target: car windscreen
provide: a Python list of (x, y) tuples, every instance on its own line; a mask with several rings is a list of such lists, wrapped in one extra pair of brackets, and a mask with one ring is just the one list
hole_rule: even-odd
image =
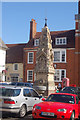
[(28, 83), (24, 83), (26, 87), (32, 87), (32, 84)]
[(0, 88), (0, 96), (5, 96), (10, 97), (8, 96), (14, 97), (15, 96), (19, 96), (21, 89), (16, 89), (4, 88)]
[(57, 94), (53, 94), (49, 96), (46, 100), (47, 101), (54, 102), (58, 102), (67, 103), (74, 104), (75, 102), (74, 97), (70, 95)]
[(62, 93), (69, 93), (76, 94), (77, 90), (77, 88), (75, 87), (65, 87), (59, 92)]
[(16, 83), (11, 83), (8, 85), (16, 85)]

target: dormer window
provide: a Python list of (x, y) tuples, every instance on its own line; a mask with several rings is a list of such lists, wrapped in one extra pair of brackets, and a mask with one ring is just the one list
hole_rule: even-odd
[(35, 39), (34, 42), (34, 46), (39, 46), (39, 39)]
[(54, 39), (56, 40), (55, 44), (56, 42), (56, 45), (66, 45), (67, 44), (67, 40), (66, 37), (61, 37), (63, 38), (58, 38)]

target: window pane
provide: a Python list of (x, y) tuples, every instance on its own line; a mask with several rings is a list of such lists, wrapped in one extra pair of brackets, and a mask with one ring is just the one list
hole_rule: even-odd
[(29, 89), (24, 89), (23, 94), (24, 96), (31, 97), (31, 93), (30, 93)]
[(63, 43), (66, 44), (66, 39), (63, 39)]
[(39, 40), (35, 40), (35, 46), (38, 46), (39, 44)]
[(15, 96), (18, 96), (20, 94), (21, 90), (22, 89), (13, 89), (5, 88), (1, 88), (0, 93), (1, 94), (3, 95), (1, 96), (7, 96), (8, 97), (13, 96), (11, 97)]
[(64, 77), (65, 79), (65, 71), (63, 69), (61, 72), (61, 81)]
[(31, 95), (34, 97), (39, 97), (37, 93), (32, 89), (30, 89)]
[(55, 81), (59, 81), (60, 79), (60, 74), (59, 70), (56, 70), (54, 75), (54, 79)]
[(18, 64), (15, 64), (14, 66), (14, 70), (18, 70)]
[(62, 51), (62, 61), (65, 61), (65, 51)]
[(59, 44), (59, 39), (57, 39), (57, 44)]
[(32, 81), (33, 79), (33, 71), (28, 71), (28, 81)]
[(59, 51), (55, 51), (54, 54), (54, 61), (60, 61), (60, 52)]
[(60, 39), (60, 44), (62, 44), (62, 39)]
[(33, 54), (31, 53), (29, 53), (29, 62), (33, 62)]
[(18, 81), (18, 77), (11, 77), (11, 82), (17, 82)]

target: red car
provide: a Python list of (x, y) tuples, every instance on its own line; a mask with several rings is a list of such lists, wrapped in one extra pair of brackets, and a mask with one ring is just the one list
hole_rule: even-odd
[(49, 96), (45, 101), (43, 98), (44, 101), (40, 103), (34, 105), (32, 112), (33, 119), (39, 119), (37, 118), (46, 119), (52, 119), (50, 120), (58, 119), (62, 119), (60, 120), (64, 119), (63, 120), (67, 119), (74, 120), (74, 119), (79, 117), (80, 111), (80, 102), (77, 96), (78, 95), (66, 93), (54, 93), (50, 95)]

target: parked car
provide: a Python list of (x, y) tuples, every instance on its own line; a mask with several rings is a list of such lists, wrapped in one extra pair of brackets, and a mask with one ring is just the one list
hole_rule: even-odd
[(8, 83), (4, 82), (0, 82), (0, 85), (8, 85)]
[(78, 117), (80, 113), (80, 102), (77, 96), (78, 95), (73, 94), (63, 93), (54, 93), (50, 95), (49, 96), (46, 100), (45, 99), (42, 99), (46, 101), (39, 103), (34, 105), (32, 112), (33, 119), (35, 120), (37, 118), (46, 119), (50, 119), (52, 120), (52, 118), (64, 120), (71, 119), (69, 120), (74, 120), (74, 118), (78, 118)]
[(2, 84), (0, 81), (0, 85), (8, 85), (8, 84), (3, 82)]
[(8, 85), (10, 86), (0, 86), (0, 111), (5, 112), (18, 113), (20, 117), (24, 117), (28, 111), (31, 111), (34, 105), (34, 104), (38, 103), (42, 101), (41, 96), (39, 96), (39, 95), (33, 88), (27, 87), (12, 86)]
[(31, 87), (32, 89), (33, 85), (32, 83), (19, 82), (11, 82), (9, 85), (22, 86)]
[(69, 93), (78, 95), (79, 101), (80, 99), (80, 87), (76, 87), (70, 86), (69, 87), (65, 87), (59, 92), (62, 93)]

